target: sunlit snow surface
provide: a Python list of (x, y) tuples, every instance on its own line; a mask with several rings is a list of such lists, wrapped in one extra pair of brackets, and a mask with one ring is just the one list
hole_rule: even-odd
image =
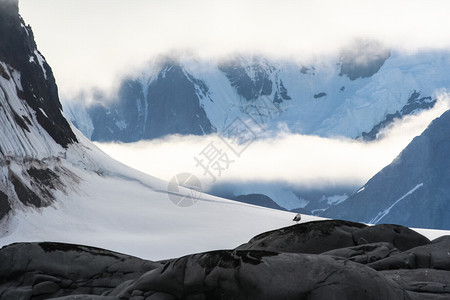
[[(233, 248), (247, 241), (255, 235), (265, 231), (294, 224), (292, 218), (296, 214), (248, 205), (203, 194), (197, 203), (190, 207), (178, 207), (169, 200), (167, 193), (168, 183), (134, 170), (113, 160), (79, 135), (84, 145), (80, 151), (78, 147), (71, 146), (68, 152), (66, 166), (83, 180), (74, 191), (66, 195), (59, 193), (57, 203), (50, 207), (35, 211), (31, 209), (19, 212), (11, 218), (8, 232), (0, 240), (1, 245), (23, 241), (53, 241), (83, 244), (105, 248), (153, 260), (174, 257), (196, 252), (209, 250)], [(315, 220), (319, 218), (305, 216), (302, 221)], [(89, 158), (83, 162), (80, 157)]]

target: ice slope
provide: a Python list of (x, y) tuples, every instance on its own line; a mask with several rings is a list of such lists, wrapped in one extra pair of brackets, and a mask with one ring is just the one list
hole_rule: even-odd
[[(194, 206), (184, 208), (176, 206), (168, 199), (168, 183), (132, 169), (112, 159), (97, 148), (78, 133), (80, 145), (69, 146), (63, 166), (79, 178), (79, 182), (74, 189), (66, 193), (58, 191), (56, 196), (58, 200), (47, 208), (19, 210), (9, 217), (6, 231), (0, 239), (0, 245), (23, 241), (57, 241), (96, 246), (151, 259), (159, 259), (175, 257), (191, 253), (210, 250), (236, 247), (260, 232), (293, 224), (292, 218), (295, 214), (245, 204), (203, 194)], [(304, 221), (313, 220), (318, 218), (305, 216)]]

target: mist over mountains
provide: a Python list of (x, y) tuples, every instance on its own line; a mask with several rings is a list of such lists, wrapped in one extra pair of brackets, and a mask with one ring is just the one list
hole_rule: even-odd
[(114, 141), (129, 142), (159, 138), (173, 134), (190, 135), (204, 135), (223, 132), (234, 119), (252, 120), (267, 131), (279, 132), (281, 127), (289, 132), (327, 137), (341, 136), (366, 140), (373, 140), (395, 120), (433, 107), (436, 102), (437, 94), (442, 88), (448, 86), (446, 72), (448, 52), (444, 51), (436, 52), (431, 51), (410, 55), (384, 48), (376, 41), (359, 41), (351, 50), (343, 51), (339, 56), (312, 64), (304, 65), (297, 61), (281, 60), (255, 56), (237, 56), (223, 60), (204, 60), (187, 55), (173, 58), (162, 58), (144, 69), (137, 75), (127, 75), (111, 93), (96, 92), (91, 94), (81, 94), (73, 99), (67, 99), (63, 102), (67, 117), (91, 140), (106, 142)]

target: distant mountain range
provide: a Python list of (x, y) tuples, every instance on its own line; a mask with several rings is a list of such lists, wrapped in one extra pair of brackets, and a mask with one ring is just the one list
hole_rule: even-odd
[(279, 60), (267, 57), (243, 55), (220, 60), (207, 60), (185, 55), (174, 58), (157, 58), (139, 74), (126, 76), (117, 87), (117, 92), (113, 94), (97, 92), (89, 96), (93, 100), (87, 104), (85, 95), (63, 101), (66, 116), (92, 141), (113, 141), (130, 142), (161, 137), (172, 134), (187, 134), (202, 135), (221, 131), (237, 117), (246, 120), (251, 119), (266, 130), (278, 132), (281, 124), (291, 132), (324, 136), (341, 136), (372, 140), (395, 119), (432, 107), (436, 101), (434, 91), (450, 86), (450, 78), (446, 75), (450, 65), (449, 53), (444, 51), (407, 54), (388, 49), (373, 41), (359, 41), (335, 57), (302, 64), (293, 60)]

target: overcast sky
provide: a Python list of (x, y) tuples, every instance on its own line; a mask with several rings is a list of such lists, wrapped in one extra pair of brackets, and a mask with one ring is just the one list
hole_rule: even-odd
[(398, 0), (394, 1), (330, 0), (299, 1), (287, 0), (90, 0), (20, 0), (20, 11), (26, 22), (32, 25), (39, 48), (54, 70), (60, 90), (64, 94), (71, 93), (79, 89), (94, 86), (108, 87), (118, 75), (128, 72), (139, 66), (156, 54), (173, 50), (188, 49), (199, 55), (221, 55), (234, 51), (262, 52), (282, 56), (329, 52), (337, 49), (353, 38), (373, 38), (410, 52), (420, 48), (441, 48), (450, 46), (450, 17), (450, 0)]

